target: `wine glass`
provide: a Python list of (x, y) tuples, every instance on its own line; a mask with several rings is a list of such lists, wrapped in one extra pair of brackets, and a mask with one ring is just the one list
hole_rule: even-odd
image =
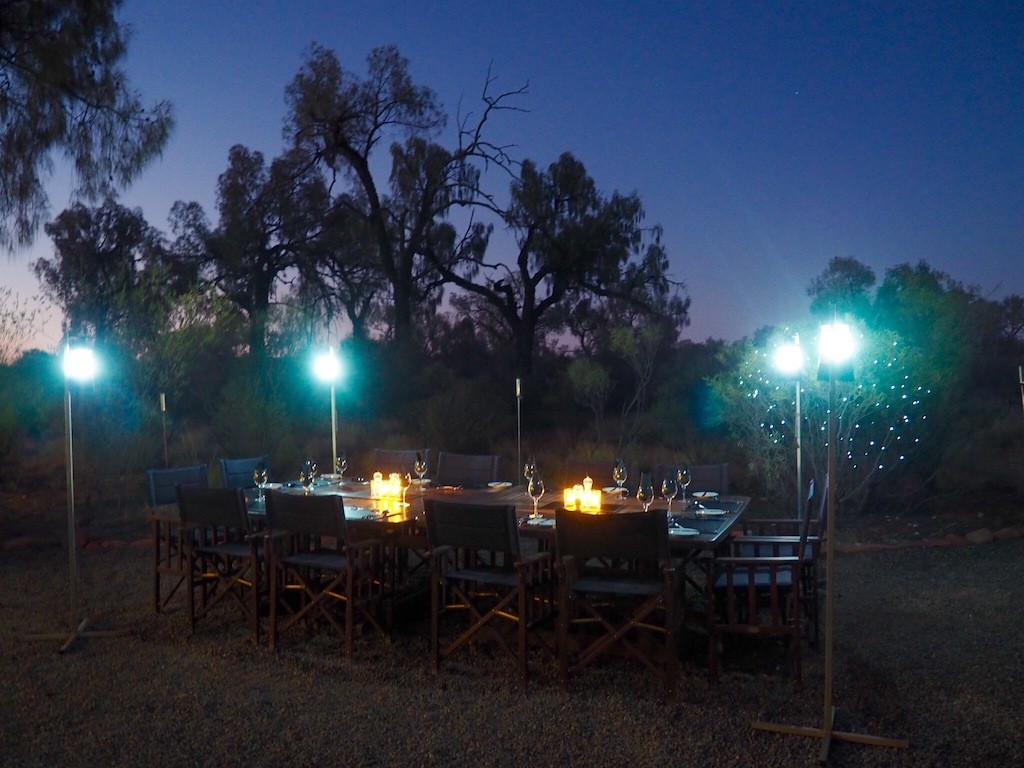
[(311, 493), (311, 488), (314, 482), (315, 478), (314, 474), (311, 470), (311, 466), (307, 463), (300, 472), (299, 479), (301, 485), (307, 495)]
[(402, 502), (403, 506), (407, 506), (406, 497), (408, 490), (412, 482), (412, 478), (410, 473), (405, 473), (400, 475), (399, 485), (402, 493)]
[(258, 494), (257, 499), (261, 502), (265, 501), (265, 494), (264, 490), (268, 479), (268, 471), (266, 467), (260, 464), (254, 471), (253, 474), (254, 481), (258, 489)]
[(628, 477), (628, 472), (625, 463), (622, 458), (618, 458), (613, 469), (613, 479), (618, 487), (618, 491), (621, 495), (623, 491), (623, 486)]
[(347, 455), (343, 452), (335, 458), (335, 473), (339, 476), (339, 480), (343, 482), (344, 480), (344, 474), (348, 466)]
[(654, 500), (655, 496), (653, 485), (650, 473), (642, 473), (640, 479), (637, 489), (637, 499), (642, 505), (644, 512), (647, 512)]
[(418, 478), (420, 485), (423, 485), (423, 479), (427, 470), (427, 463), (426, 461), (421, 453), (417, 453), (413, 468)]
[(318, 473), (318, 470), (316, 462), (312, 460), (307, 460), (307, 466), (308, 472), (311, 477), (311, 485), (315, 485)]
[(687, 505), (686, 498), (686, 489), (689, 485), (691, 481), (691, 476), (689, 468), (687, 465), (682, 465), (676, 469), (676, 478), (682, 493), (682, 506), (685, 511)]
[(523, 474), (528, 484), (534, 477), (537, 470), (535, 460), (531, 455), (524, 466)]
[(671, 518), (672, 503), (678, 492), (678, 482), (674, 474), (667, 475), (663, 480), (661, 489), (663, 497), (668, 501), (667, 516)]
[(529, 518), (535, 520), (540, 517), (538, 510), (538, 505), (539, 501), (545, 492), (544, 482), (542, 478), (535, 472), (529, 481), (527, 491), (533, 502), (533, 511)]

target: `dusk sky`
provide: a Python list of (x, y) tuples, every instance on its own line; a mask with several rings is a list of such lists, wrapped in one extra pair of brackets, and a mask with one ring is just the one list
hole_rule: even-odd
[[(431, 87), (449, 112), (476, 110), (489, 67), (500, 91), (530, 86), (517, 103), (528, 111), (504, 116), (490, 127), (493, 141), (517, 145), (514, 154), (545, 166), (567, 150), (582, 160), (602, 191), (638, 192), (646, 207), (648, 224), (661, 223), (674, 277), (685, 281), (693, 300), (687, 339), (740, 338), (765, 325), (796, 323), (807, 316), (806, 285), (835, 256), (853, 256), (876, 270), (880, 280), (886, 268), (922, 259), (993, 298), (1024, 293), (1024, 6), (1017, 2), (842, 3), (543, 2), (414, 2), (126, 0), (121, 19), (133, 28), (127, 72), (148, 105), (163, 98), (172, 101), (178, 125), (164, 153), (120, 199), (162, 230), (175, 200), (197, 200), (215, 221), (215, 179), (225, 170), (230, 146), (240, 143), (274, 158), (284, 147), (281, 130), (286, 111), (284, 93), (313, 41), (334, 50), (345, 67), (364, 77), (367, 52), (391, 42), (409, 59), (414, 82)], [(34, 249), (0, 260), (1, 280), (26, 298), (40, 292), (29, 264), (52, 249), (42, 232)], [(51, 187), (51, 216), (70, 204), (67, 180), (58, 172)], [(52, 349), (60, 339), (59, 321), (44, 327), (35, 344)], [(492, 187), (508, 186), (495, 174)]]

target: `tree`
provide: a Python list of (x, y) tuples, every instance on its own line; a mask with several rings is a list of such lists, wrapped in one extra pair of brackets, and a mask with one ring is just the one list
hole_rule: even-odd
[(320, 178), (294, 154), (286, 153), (267, 166), (261, 153), (236, 144), (229, 150), (228, 167), (218, 178), (217, 197), (219, 224), (211, 230), (202, 210), (194, 204), (176, 203), (172, 215), (178, 235), (176, 249), (183, 263), (199, 260), (209, 278), (225, 296), (245, 314), (249, 321), (249, 347), (254, 358), (259, 362), (265, 354), (269, 309), (280, 277), (287, 270), (297, 266), (320, 232), (325, 214), (327, 193)]
[[(330, 189), (341, 177), (348, 185), (334, 197), (334, 204), (347, 210), (372, 237), (375, 258), (391, 290), (391, 331), (400, 348), (412, 341), (416, 307), (425, 301), (437, 301), (441, 285), (423, 254), (430, 243), (452, 238), (437, 227), (453, 208), (475, 204), (483, 195), (479, 187), (480, 172), (473, 162), (510, 166), (505, 149), (486, 140), (483, 128), (495, 111), (509, 109), (505, 101), (523, 89), (492, 96), (484, 88), (484, 110), (475, 123), (461, 122), (458, 147), (451, 151), (431, 141), (447, 123), (433, 90), (414, 84), (408, 70), (409, 63), (392, 45), (374, 49), (368, 56), (368, 77), (364, 80), (343, 69), (332, 51), (315, 45), (300, 71), (286, 90), (290, 111), (286, 131), (296, 151), (327, 174)], [(381, 143), (391, 137), (405, 139), (391, 144), (391, 173), (387, 190), (379, 185), (372, 170)]]
[(601, 194), (580, 160), (566, 152), (543, 172), (532, 161), (524, 161), (519, 178), (512, 183), (510, 205), (501, 215), (517, 249), (513, 263), (486, 254), (490, 233), (478, 224), (461, 242), (440, 241), (428, 253), (441, 276), (467, 293), (471, 299), (461, 305), (472, 309), (498, 341), (512, 349), (514, 370), (522, 374), (529, 374), (539, 332), (559, 330), (564, 317), (557, 312), (574, 304), (609, 320), (608, 309), (617, 324), (640, 319), (662, 321), (675, 332), (685, 324), (689, 301), (678, 296), (683, 285), (667, 277), (668, 259), (660, 244), (660, 228), (649, 232), (642, 228), (643, 206), (637, 195)]
[(0, 246), (28, 245), (47, 214), (48, 201), (44, 186), (56, 150), (64, 153), (71, 161), (78, 180), (76, 192), (93, 201), (110, 195), (116, 186), (128, 184), (165, 144), (173, 124), (170, 105), (163, 101), (148, 109), (141, 107), (139, 95), (131, 90), (120, 64), (126, 52), (127, 34), (114, 18), (121, 0), (7, 0), (0, 4), (0, 173)]
[(117, 337), (135, 347), (141, 339), (153, 338), (162, 309), (166, 307), (166, 286), (161, 278), (164, 249), (161, 235), (145, 221), (141, 209), (129, 209), (111, 200), (96, 208), (89, 208), (79, 203), (64, 211), (44, 227), (54, 244), (54, 259), (39, 259), (33, 267), (48, 296), (64, 311), (68, 330), (73, 333), (90, 333), (101, 344)]
[(807, 289), (807, 293), (812, 299), (810, 307), (812, 314), (819, 317), (829, 317), (834, 309), (841, 315), (850, 315), (864, 320), (868, 318), (876, 277), (871, 269), (852, 257), (833, 257), (824, 272), (813, 279)]

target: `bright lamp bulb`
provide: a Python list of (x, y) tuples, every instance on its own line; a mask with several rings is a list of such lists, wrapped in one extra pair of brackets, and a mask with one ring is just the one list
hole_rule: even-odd
[(64, 373), (66, 378), (77, 381), (89, 381), (94, 378), (98, 369), (98, 364), (92, 349), (88, 348), (75, 348), (69, 347), (65, 349), (63, 364)]
[(333, 353), (325, 353), (318, 356), (314, 362), (314, 374), (321, 380), (327, 382), (335, 382), (340, 378), (342, 371), (341, 360)]
[(774, 355), (774, 363), (776, 368), (784, 374), (795, 374), (800, 372), (804, 368), (805, 359), (803, 351), (799, 344), (793, 343), (788, 343), (777, 348)]
[(855, 350), (855, 341), (850, 327), (843, 323), (821, 325), (820, 346), (820, 354), (823, 361), (834, 365), (844, 363), (852, 358)]

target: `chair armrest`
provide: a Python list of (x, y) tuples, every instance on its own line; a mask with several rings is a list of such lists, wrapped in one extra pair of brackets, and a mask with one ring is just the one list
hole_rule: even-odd
[(520, 577), (525, 579), (528, 584), (546, 580), (550, 578), (551, 570), (553, 559), (550, 551), (543, 551), (522, 559), (515, 564), (515, 568)]
[(555, 569), (561, 584), (565, 586), (570, 586), (578, 580), (578, 566), (575, 557), (567, 555), (555, 561)]

